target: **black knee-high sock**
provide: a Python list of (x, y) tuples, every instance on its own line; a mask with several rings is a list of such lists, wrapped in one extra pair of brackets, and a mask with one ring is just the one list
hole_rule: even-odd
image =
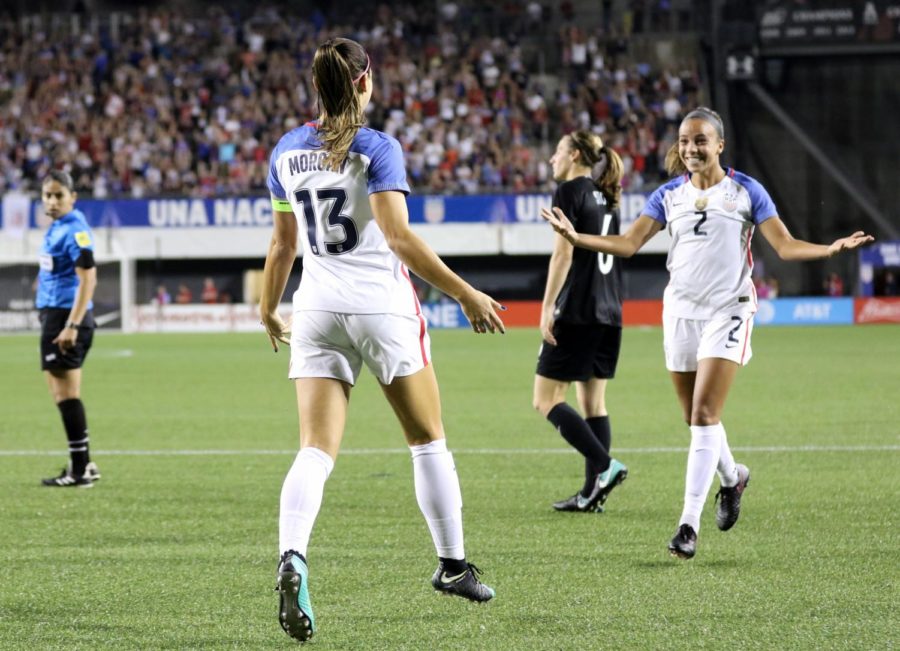
[(592, 417), (585, 419), (595, 436), (608, 453), (611, 449), (611, 427), (608, 415), (602, 416)]
[[(610, 458), (606, 449), (600, 442), (586, 422), (572, 407), (565, 403), (560, 403), (553, 407), (547, 415), (547, 419), (555, 426), (565, 440), (585, 457), (586, 463), (597, 469), (593, 475), (596, 479), (596, 473), (602, 472), (608, 468), (610, 463)], [(586, 492), (581, 494), (586, 495), (590, 493), (592, 486)]]
[[(594, 435), (609, 455), (611, 448), (611, 430), (609, 420), (609, 416), (588, 417), (585, 421), (591, 429)], [(605, 469), (598, 469), (590, 460), (586, 459), (585, 466), (585, 483), (581, 494), (587, 497), (592, 489), (597, 475)]]
[(80, 399), (75, 398), (61, 401), (57, 405), (61, 414), (68, 441), (73, 475), (77, 477), (83, 475), (87, 464), (90, 460), (88, 431), (84, 407)]

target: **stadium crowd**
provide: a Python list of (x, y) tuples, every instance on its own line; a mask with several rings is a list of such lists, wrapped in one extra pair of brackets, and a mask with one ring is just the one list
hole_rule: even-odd
[[(200, 197), (264, 193), (269, 153), (284, 130), (316, 118), (316, 98), (309, 71), (315, 47), (330, 36), (345, 35), (361, 41), (372, 54), (376, 91), (368, 116), (369, 125), (397, 136), (404, 148), (410, 185), (418, 193), (543, 192), (553, 187), (548, 160), (558, 136), (580, 128), (593, 129), (618, 151), (625, 162), (625, 189), (636, 189), (663, 178), (662, 161), (683, 114), (698, 103), (699, 84), (696, 69), (670, 70), (633, 60), (621, 29), (607, 25), (586, 30), (566, 6), (553, 35), (544, 33), (552, 8), (537, 2), (499, 4), (491, 24), (467, 5), (446, 2), (436, 6), (396, 5), (371, 8), (368, 15), (342, 16), (340, 23), (318, 12), (301, 16), (268, 7), (243, 17), (214, 7), (195, 17), (167, 10), (142, 10), (129, 14), (87, 15), (15, 20), (0, 17), (0, 193), (10, 189), (33, 191), (52, 165), (70, 171), (82, 197), (182, 195)], [(529, 64), (540, 47), (556, 50), (541, 60), (542, 75)]]

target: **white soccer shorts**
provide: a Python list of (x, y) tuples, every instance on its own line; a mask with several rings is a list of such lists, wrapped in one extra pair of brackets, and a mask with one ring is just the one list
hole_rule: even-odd
[(370, 314), (350, 314), (319, 311), (298, 311), (293, 314), (289, 379), (321, 377), (337, 379), (355, 385), (363, 362), (382, 384), (388, 385), (397, 377), (412, 375), (425, 367), (430, 361), (430, 340), (424, 315)]
[(692, 372), (697, 370), (699, 360), (706, 358), (720, 358), (730, 360), (742, 366), (747, 364), (752, 357), (751, 340), (754, 312), (748, 309), (722, 313), (708, 320), (685, 319), (664, 314), (663, 319), (666, 366), (669, 371), (684, 372)]

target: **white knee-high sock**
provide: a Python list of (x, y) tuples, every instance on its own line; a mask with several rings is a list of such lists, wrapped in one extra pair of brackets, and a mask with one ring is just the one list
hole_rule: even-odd
[(721, 440), (724, 430), (720, 424), (708, 426), (691, 426), (691, 441), (687, 465), (685, 488), (684, 507), (679, 524), (689, 524), (695, 532), (699, 532), (700, 516), (717, 468), (721, 449)]
[(324, 485), (334, 466), (334, 461), (326, 452), (314, 447), (307, 447), (300, 450), (284, 481), (280, 501), (279, 530), (279, 541), (280, 555), (290, 549), (306, 556), (310, 535), (322, 502)]
[(735, 461), (727, 441), (727, 435), (723, 425), (720, 423), (722, 427), (721, 434), (721, 447), (720, 456), (717, 468), (717, 472), (722, 486), (727, 487), (735, 486), (738, 482), (738, 476)]
[(439, 439), (423, 445), (410, 446), (413, 461), (415, 491), (418, 504), (427, 522), (438, 556), (442, 558), (457, 559), (461, 560), (465, 558), (463, 538), (462, 515), (462, 498), (458, 479), (452, 454), (447, 449), (445, 439)]

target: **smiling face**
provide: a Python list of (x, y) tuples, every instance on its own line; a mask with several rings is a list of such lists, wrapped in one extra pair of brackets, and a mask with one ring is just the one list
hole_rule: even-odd
[(690, 174), (699, 174), (703, 176), (710, 176), (720, 169), (719, 157), (724, 148), (724, 141), (719, 137), (715, 127), (707, 120), (696, 118), (683, 121), (679, 129), (678, 152), (680, 157)]
[(46, 215), (55, 220), (67, 214), (73, 210), (76, 197), (76, 193), (69, 190), (64, 184), (52, 179), (50, 179), (42, 185), (42, 198), (44, 211)]

